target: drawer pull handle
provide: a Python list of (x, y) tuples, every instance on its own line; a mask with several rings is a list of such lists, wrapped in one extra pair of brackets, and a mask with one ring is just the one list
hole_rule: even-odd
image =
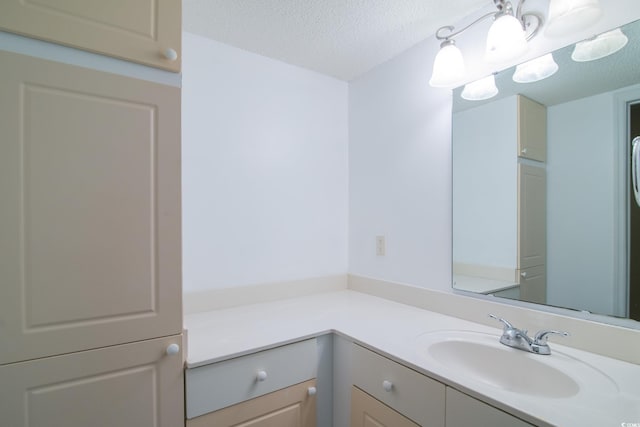
[(267, 375), (266, 371), (262, 370), (260, 372), (259, 370), (256, 376), (257, 381), (261, 382), (266, 380), (267, 379)]
[(166, 349), (166, 354), (171, 356), (172, 355), (178, 354), (180, 350), (180, 346), (178, 344), (172, 343)]
[(308, 390), (308, 394), (309, 396), (313, 396), (316, 395), (317, 391), (316, 387), (309, 387)]
[(382, 384), (383, 388), (386, 392), (391, 392), (393, 388), (393, 384), (391, 381), (385, 380), (384, 380)]
[(164, 57), (168, 60), (170, 61), (174, 61), (176, 60), (178, 56), (176, 50), (175, 50), (171, 48), (168, 48), (163, 51), (163, 53)]

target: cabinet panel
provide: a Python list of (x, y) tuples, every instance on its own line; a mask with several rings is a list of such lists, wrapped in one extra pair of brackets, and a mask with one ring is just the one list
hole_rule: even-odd
[(351, 427), (420, 427), (416, 423), (405, 417), (361, 390), (353, 385), (351, 399), (352, 404), (351, 411)]
[(352, 364), (353, 384), (400, 413), (426, 427), (444, 427), (445, 386), (440, 383), (406, 367), (362, 347), (354, 344)]
[(525, 427), (532, 425), (500, 410), (464, 394), (454, 389), (447, 387), (446, 392), (446, 427), (453, 427), (483, 426), (500, 427)]
[[(8, 0), (3, 2), (2, 11), (0, 15), (0, 28), (8, 31), (75, 47), (173, 71), (180, 71), (181, 37), (181, 1), (177, 0), (37, 0)], [(168, 47), (176, 51), (177, 59), (172, 61), (162, 54)]]
[(546, 169), (519, 163), (518, 171), (518, 268), (522, 269), (546, 264)]
[[(191, 418), (269, 393), (316, 377), (317, 373), (317, 345), (315, 339), (311, 339), (241, 357), (186, 370), (186, 387), (187, 417)], [(257, 378), (260, 371), (266, 375), (262, 378)]]
[(245, 427), (316, 427), (316, 397), (308, 395), (308, 389), (316, 385), (315, 379), (305, 382), (240, 403), (187, 421), (186, 427), (226, 427), (230, 426)]
[(546, 161), (547, 121), (547, 112), (545, 106), (523, 96), (518, 94), (517, 98), (518, 118), (518, 156), (542, 162)]
[(171, 344), (181, 345), (181, 335), (175, 336), (81, 352), (0, 366), (0, 412), (5, 424), (16, 427), (121, 426), (144, 426), (175, 427), (184, 423), (182, 353), (166, 355), (166, 348)]
[(0, 347), (0, 364), (181, 333), (180, 210), (180, 89), (7, 52), (0, 52), (3, 74), (0, 84), (0, 127), (3, 131), (3, 143), (0, 147), (0, 196), (4, 202), (0, 207), (0, 269), (3, 273), (3, 285), (0, 291), (0, 341), (13, 344)]
[(546, 266), (542, 265), (521, 270), (519, 270), (520, 278), (520, 284), (519, 288), (520, 292), (519, 300), (543, 304), (546, 304)]

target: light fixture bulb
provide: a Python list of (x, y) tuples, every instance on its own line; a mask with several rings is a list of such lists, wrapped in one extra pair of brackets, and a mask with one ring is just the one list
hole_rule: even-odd
[(521, 56), (528, 49), (525, 31), (521, 22), (513, 16), (508, 14), (503, 14), (498, 17), (491, 26), (488, 32), (486, 43), (485, 60), (490, 63), (505, 63)]
[(602, 15), (602, 11), (598, 0), (550, 0), (548, 16), (548, 22), (545, 29), (545, 35), (549, 37), (560, 37), (580, 31), (587, 28), (598, 20)]
[(446, 40), (441, 44), (441, 48), (434, 61), (432, 75), (429, 84), (433, 87), (452, 88), (458, 86), (463, 80), (465, 71), (464, 60), (461, 52), (453, 40)]
[(571, 56), (572, 59), (577, 62), (585, 62), (600, 59), (610, 55), (620, 50), (627, 44), (628, 40), (627, 36), (619, 28), (602, 34), (593, 39), (583, 41), (576, 44)]
[(477, 101), (489, 99), (497, 95), (499, 91), (498, 90), (495, 83), (495, 78), (493, 74), (466, 85), (461, 94), (461, 98), (472, 101)]
[(550, 53), (524, 63), (517, 66), (512, 79), (518, 83), (531, 83), (545, 79), (556, 73), (559, 67), (554, 60), (553, 55)]

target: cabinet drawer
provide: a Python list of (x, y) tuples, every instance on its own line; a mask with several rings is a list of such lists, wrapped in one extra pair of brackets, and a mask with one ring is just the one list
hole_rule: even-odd
[[(316, 377), (317, 369), (317, 346), (315, 338), (237, 358), (186, 370), (186, 406), (187, 418), (192, 418), (290, 386)], [(260, 380), (259, 375), (260, 371), (266, 374), (266, 378)]]
[(423, 426), (444, 427), (445, 405), (445, 386), (440, 383), (404, 366), (357, 345), (353, 346), (353, 364), (352, 368), (354, 385), (365, 391), (390, 407)]

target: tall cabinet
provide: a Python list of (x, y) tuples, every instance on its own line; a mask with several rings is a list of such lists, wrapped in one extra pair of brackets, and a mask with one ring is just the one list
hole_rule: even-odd
[[(184, 423), (182, 340), (180, 226), (180, 88), (14, 52), (0, 51), (0, 127), (3, 133), (0, 149), (0, 316), (0, 412), (3, 426), (176, 426)], [(121, 28), (131, 8), (139, 14), (144, 1), (103, 2), (88, 15), (87, 3), (61, 0), (54, 2), (14, 2), (0, 18), (1, 29), (70, 45), (60, 34), (73, 33), (79, 41), (73, 46), (127, 59), (126, 38), (118, 39), (124, 53), (120, 55), (95, 43), (92, 27)], [(158, 0), (147, 18), (160, 26), (153, 31), (178, 34), (171, 44), (180, 46), (180, 11), (169, 20), (159, 20), (164, 2)], [(142, 38), (134, 28), (119, 32), (134, 40)], [(179, 71), (179, 58), (174, 57), (168, 60)], [(24, 20), (12, 21), (18, 7)]]
[(545, 169), (547, 138), (547, 112), (545, 106), (518, 94), (517, 99), (517, 129), (518, 155), (521, 160), (525, 158), (528, 163), (518, 161), (518, 180), (517, 275), (520, 286), (520, 300), (544, 304), (546, 300), (546, 173)]

